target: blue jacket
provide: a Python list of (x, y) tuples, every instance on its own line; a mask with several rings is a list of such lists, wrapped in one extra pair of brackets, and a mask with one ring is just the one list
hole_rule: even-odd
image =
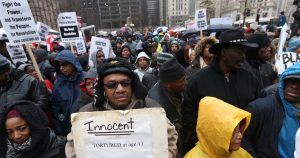
[[(53, 112), (54, 118), (53, 122), (54, 126), (54, 130), (57, 135), (62, 135), (66, 136), (71, 130), (71, 127), (70, 118), (72, 106), (75, 101), (79, 95), (80, 93), (80, 88), (79, 86), (83, 78), (82, 68), (77, 58), (68, 50), (63, 50), (55, 57), (54, 62), (54, 66), (56, 70), (57, 74), (57, 78), (55, 82), (54, 81), (53, 96)], [(70, 63), (75, 67), (77, 72), (76, 75), (71, 78), (68, 78), (62, 74), (60, 70), (59, 61), (66, 61)]]
[(257, 99), (249, 104), (246, 109), (252, 114), (251, 121), (249, 126), (243, 137), (243, 148), (247, 150), (253, 157), (264, 158), (286, 158), (293, 157), (293, 153), (295, 149), (295, 136), (296, 132), (299, 127), (299, 122), (295, 113), (299, 113), (299, 109), (296, 108), (289, 102), (284, 98), (284, 78), (291, 75), (300, 75), (300, 63), (297, 63), (284, 71), (281, 75), (279, 82), (279, 86), (278, 90), (276, 94), (270, 95), (264, 98)]

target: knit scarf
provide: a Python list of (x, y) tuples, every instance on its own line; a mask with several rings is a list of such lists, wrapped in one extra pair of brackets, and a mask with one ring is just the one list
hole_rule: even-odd
[(31, 138), (27, 139), (24, 143), (20, 144), (15, 143), (8, 139), (7, 139), (6, 143), (7, 141), (7, 153), (6, 158), (17, 158), (22, 157), (22, 153), (28, 151), (30, 149), (31, 145)]

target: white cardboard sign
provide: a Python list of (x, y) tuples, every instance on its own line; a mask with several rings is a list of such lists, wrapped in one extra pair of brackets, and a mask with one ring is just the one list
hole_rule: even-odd
[(36, 28), (35, 22), (33, 17), (28, 3), (27, 0), (0, 0), (0, 19), (2, 24), (4, 28), (7, 33), (7, 36), (11, 44), (17, 45), (29, 43), (34, 42), (39, 42), (39, 37)]
[(118, 158), (124, 157), (137, 158), (167, 158), (168, 156), (167, 122), (165, 112), (162, 108), (147, 108), (143, 109), (134, 109), (130, 110), (91, 112), (84, 112), (72, 114), (71, 118), (72, 126), (72, 131), (76, 153), (76, 157), (83, 158), (97, 158), (101, 157)]
[(43, 23), (39, 22), (37, 22), (37, 30), (40, 37), (41, 43), (41, 44), (46, 45), (47, 37), (49, 33), (50, 28), (51, 27)]
[(75, 12), (63, 12), (65, 13), (60, 13), (58, 17), (58, 26), (60, 31), (61, 39), (62, 37), (62, 42), (66, 42), (67, 43), (71, 42), (75, 42), (80, 39), (79, 31), (77, 23), (77, 19), (76, 14)]
[(300, 61), (300, 54), (298, 54), (294, 52), (282, 52), (284, 53), (278, 54), (278, 55), (275, 59), (275, 65), (278, 71), (278, 74), (280, 74), (286, 69), (291, 66)]
[(207, 28), (207, 22), (206, 13), (206, 9), (200, 9), (196, 11), (195, 14), (195, 21), (194, 19), (195, 23), (195, 29), (197, 30), (201, 30), (199, 29), (203, 30), (206, 30)]
[(85, 53), (86, 52), (86, 48), (84, 40), (83, 39), (78, 41), (77, 40), (76, 45), (77, 53), (80, 54)]
[(26, 62), (28, 60), (26, 56), (26, 54), (22, 45), (12, 45), (8, 43), (6, 43), (6, 47), (13, 62), (15, 65), (18, 62)]
[(210, 25), (232, 25), (233, 23), (232, 17), (223, 17), (221, 18), (211, 18), (210, 21)]
[(92, 36), (91, 41), (91, 43), (89, 53), (89, 65), (90, 67), (94, 67), (95, 66), (95, 62), (94, 64), (91, 58), (95, 56), (95, 52), (96, 54), (98, 50), (102, 50), (104, 54), (105, 58), (106, 59), (110, 57), (111, 57), (111, 44), (109, 40), (108, 39)]

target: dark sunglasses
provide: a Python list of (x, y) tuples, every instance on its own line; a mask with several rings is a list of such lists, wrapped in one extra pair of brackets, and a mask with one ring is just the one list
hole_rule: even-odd
[(113, 81), (109, 82), (106, 84), (103, 85), (105, 86), (109, 89), (116, 89), (119, 85), (120, 83), (122, 87), (126, 87), (130, 86), (132, 81), (129, 79), (125, 80), (119, 81)]

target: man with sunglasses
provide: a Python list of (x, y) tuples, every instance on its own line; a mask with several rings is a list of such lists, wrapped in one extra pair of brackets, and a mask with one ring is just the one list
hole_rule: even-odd
[(295, 149), (295, 139), (296, 133), (299, 127), (300, 101), (300, 63), (297, 63), (284, 71), (281, 75), (279, 81), (279, 87), (277, 92), (264, 98), (258, 99), (252, 102), (247, 106), (246, 110), (252, 113), (251, 121), (249, 126), (245, 133), (243, 141), (243, 146), (253, 157), (266, 158), (293, 158)]
[[(157, 107), (161, 107), (157, 102), (147, 97), (147, 90), (142, 84), (139, 79), (138, 75), (132, 71), (131, 66), (125, 59), (121, 58), (110, 58), (103, 61), (98, 67), (98, 80), (95, 86), (95, 94), (94, 103), (87, 104), (78, 111), (81, 112), (103, 111), (110, 110), (124, 110), (146, 108)], [(169, 158), (175, 158), (177, 154), (177, 149), (176, 145), (177, 139), (177, 133), (174, 126), (169, 121), (167, 130), (169, 141), (168, 139), (169, 147)], [(66, 153), (67, 157), (71, 157), (75, 156), (74, 144), (73, 143), (72, 134), (70, 133), (67, 138)]]

